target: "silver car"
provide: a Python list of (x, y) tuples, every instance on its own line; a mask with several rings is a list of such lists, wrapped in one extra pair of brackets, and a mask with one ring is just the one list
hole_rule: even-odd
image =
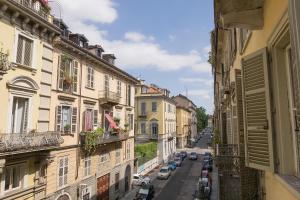
[(180, 157), (176, 157), (174, 158), (174, 162), (175, 162), (177, 167), (180, 167), (182, 164), (182, 158)]
[(160, 179), (168, 179), (171, 174), (171, 171), (168, 166), (165, 166), (161, 168), (158, 174), (157, 178)]

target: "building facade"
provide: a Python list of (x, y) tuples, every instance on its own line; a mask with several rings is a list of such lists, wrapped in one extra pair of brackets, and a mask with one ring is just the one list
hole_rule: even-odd
[(191, 127), (189, 123), (191, 120), (191, 111), (188, 109), (184, 107), (176, 106), (176, 147), (180, 149), (180, 148), (184, 148), (187, 145), (188, 141), (188, 137), (190, 130), (191, 132)]
[(136, 133), (135, 137), (137, 142), (145, 142), (151, 140), (156, 140), (158, 143), (158, 158), (160, 163), (169, 161), (168, 160), (176, 150), (176, 108), (175, 103), (169, 96), (169, 90), (160, 88), (152, 84), (147, 86), (144, 81), (140, 81), (136, 88), (135, 99), (135, 113)]
[[(190, 114), (188, 122), (188, 131), (187, 138), (180, 142), (180, 141), (178, 142), (181, 143), (181, 146), (185, 146), (188, 144), (192, 144), (195, 139), (196, 138), (198, 133), (197, 130), (197, 121), (196, 110), (197, 108), (195, 104), (189, 99), (185, 96), (180, 94), (171, 98), (176, 102), (176, 107), (183, 108), (189, 111)], [(181, 133), (177, 131), (177, 135)], [(177, 124), (177, 126), (181, 126), (178, 124)], [(181, 138), (183, 139), (182, 136)]]
[(299, 182), (299, 152), (298, 129), (299, 91), (300, 43), (299, 36), (300, 2), (293, 0), (278, 0), (252, 1), (244, 4), (240, 1), (223, 1), (215, 0), (215, 29), (212, 33), (212, 62), (214, 74), (215, 105), (214, 124), (215, 133), (220, 137), (220, 143), (216, 147), (217, 163), (219, 167), (219, 178), (221, 199), (264, 199), (268, 200), (285, 199), (299, 199), (300, 195), (298, 187)]
[(2, 97), (0, 101), (2, 107), (0, 127), (0, 174), (1, 178), (0, 199), (114, 199), (122, 197), (131, 187), (131, 177), (133, 172), (134, 152), (134, 95), (135, 85), (138, 81), (130, 75), (116, 67), (114, 63), (115, 57), (111, 54), (104, 54), (103, 48), (98, 45), (88, 45), (88, 40), (83, 35), (72, 33), (64, 22), (53, 18), (49, 13), (50, 9), (45, 1), (33, 0), (24, 1), (18, 0), (6, 0), (0, 2), (1, 11), (0, 26), (0, 89)]

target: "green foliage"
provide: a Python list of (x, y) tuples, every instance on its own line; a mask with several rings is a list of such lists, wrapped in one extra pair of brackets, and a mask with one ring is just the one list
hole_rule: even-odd
[(97, 145), (98, 145), (100, 137), (102, 137), (104, 132), (102, 128), (98, 128), (94, 131), (82, 133), (85, 134), (85, 150), (91, 153), (91, 152), (95, 151)]
[(212, 142), (214, 147), (216, 144), (220, 144), (221, 143), (220, 136), (220, 131), (217, 129), (215, 129), (214, 132), (213, 141)]
[(138, 161), (139, 165), (143, 164), (148, 161), (156, 157), (157, 155), (157, 143), (155, 142), (151, 142), (147, 143), (139, 144), (135, 145), (135, 153), (137, 158), (138, 156)]
[(202, 130), (207, 126), (208, 122), (208, 115), (206, 113), (206, 109), (204, 107), (200, 107), (196, 109), (197, 124), (197, 128), (198, 132)]

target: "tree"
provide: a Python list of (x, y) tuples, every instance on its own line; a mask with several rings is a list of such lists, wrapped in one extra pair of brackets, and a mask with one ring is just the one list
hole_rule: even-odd
[(206, 110), (205, 108), (201, 106), (202, 107), (200, 107), (196, 109), (197, 125), (197, 130), (200, 131), (204, 129), (207, 125), (208, 121), (208, 115), (206, 114)]

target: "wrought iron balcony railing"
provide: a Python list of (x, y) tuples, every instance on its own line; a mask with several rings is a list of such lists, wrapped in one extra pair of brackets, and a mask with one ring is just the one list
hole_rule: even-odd
[(58, 147), (64, 141), (59, 132), (37, 132), (35, 133), (12, 133), (4, 134), (0, 133), (0, 154), (3, 153), (18, 151), (36, 151), (45, 149), (49, 148)]
[(145, 111), (141, 111), (138, 116), (141, 117), (147, 117), (147, 112)]
[(2, 71), (6, 71), (10, 69), (10, 65), (8, 59), (8, 54), (6, 54), (2, 52), (0, 52), (0, 70)]
[(121, 98), (119, 93), (109, 91), (105, 91), (105, 90), (103, 91), (99, 91), (99, 100), (100, 100), (102, 104), (119, 104), (120, 102), (120, 98)]
[[(98, 139), (97, 144), (106, 144), (121, 141), (125, 140), (129, 138), (129, 134), (127, 133), (110, 133), (106, 132), (108, 133), (105, 133), (101, 136)], [(89, 134), (89, 132), (86, 132), (80, 135), (81, 139), (81, 145), (85, 145), (86, 140), (87, 138), (87, 134)]]
[(157, 140), (158, 138), (158, 134), (136, 134), (135, 137), (136, 140)]
[(12, 1), (16, 2), (22, 6), (28, 9), (29, 9), (37, 14), (43, 18), (48, 21), (49, 11), (46, 9), (42, 7), (44, 6), (38, 7), (39, 6), (34, 6), (34, 4), (32, 0), (14, 0)]

